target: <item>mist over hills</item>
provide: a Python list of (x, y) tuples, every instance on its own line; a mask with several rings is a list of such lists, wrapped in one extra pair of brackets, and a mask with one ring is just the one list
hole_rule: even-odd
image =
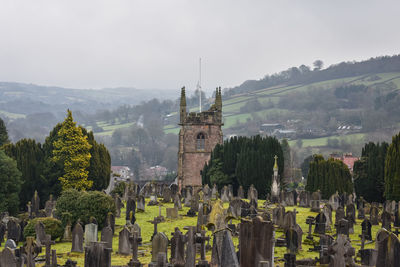
[(93, 113), (99, 110), (112, 109), (124, 104), (131, 105), (136, 105), (143, 101), (147, 101), (153, 98), (164, 99), (172, 98), (172, 90), (164, 89), (142, 89), (121, 87), (117, 88), (107, 88), (95, 90), (93, 89), (75, 89), (52, 86), (40, 86), (40, 85), (9, 82), (0, 82), (0, 115), (3, 111), (3, 115), (12, 119), (14, 118), (12, 113), (24, 115), (36, 113), (50, 112), (56, 114), (60, 112), (64, 113), (67, 108), (77, 111), (81, 111), (87, 113)]

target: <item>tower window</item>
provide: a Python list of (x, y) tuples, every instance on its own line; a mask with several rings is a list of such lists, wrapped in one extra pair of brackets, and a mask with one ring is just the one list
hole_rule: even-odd
[(200, 133), (197, 135), (196, 150), (201, 151), (201, 150), (205, 150), (205, 137), (204, 133)]

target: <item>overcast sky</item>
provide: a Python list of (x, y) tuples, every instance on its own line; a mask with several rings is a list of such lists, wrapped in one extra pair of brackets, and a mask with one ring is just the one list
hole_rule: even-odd
[(248, 79), (255, 79), (301, 64), (312, 65), (313, 60), (320, 59), (327, 65), (343, 61), (360, 60), (382, 55), (400, 54), (400, 1), (366, 0), (277, 0), (273, 1), (261, 0), (242, 1), (234, 0), (158, 0), (127, 1), (111, 0), (106, 1), (94, 0), (51, 0), (47, 1), (33, 0), (0, 0), (0, 81), (12, 81), (77, 88), (130, 87), (142, 88), (179, 89), (183, 85), (194, 89), (198, 79), (198, 58), (203, 58), (203, 88), (209, 90), (217, 86), (230, 87), (237, 85)]

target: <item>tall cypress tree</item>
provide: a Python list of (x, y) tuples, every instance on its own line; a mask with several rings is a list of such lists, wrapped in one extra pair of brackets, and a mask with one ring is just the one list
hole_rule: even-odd
[(385, 195), (386, 199), (391, 200), (400, 201), (400, 133), (392, 137), (392, 142), (387, 150), (387, 154), (385, 162)]
[(5, 144), (9, 143), (9, 139), (8, 134), (4, 121), (0, 118), (0, 147), (4, 145)]

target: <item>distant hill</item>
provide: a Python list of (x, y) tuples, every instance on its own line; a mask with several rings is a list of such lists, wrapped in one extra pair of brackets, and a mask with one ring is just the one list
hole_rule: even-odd
[(79, 110), (86, 113), (93, 113), (97, 110), (112, 109), (124, 104), (134, 105), (153, 98), (166, 99), (174, 97), (171, 90), (152, 89), (120, 88), (107, 88), (98, 90), (82, 89), (75, 89), (19, 83), (7, 82), (0, 82), (0, 114), (4, 116), (12, 119), (16, 116), (37, 113), (50, 112), (54, 113), (63, 112), (68, 108), (75, 110)]

